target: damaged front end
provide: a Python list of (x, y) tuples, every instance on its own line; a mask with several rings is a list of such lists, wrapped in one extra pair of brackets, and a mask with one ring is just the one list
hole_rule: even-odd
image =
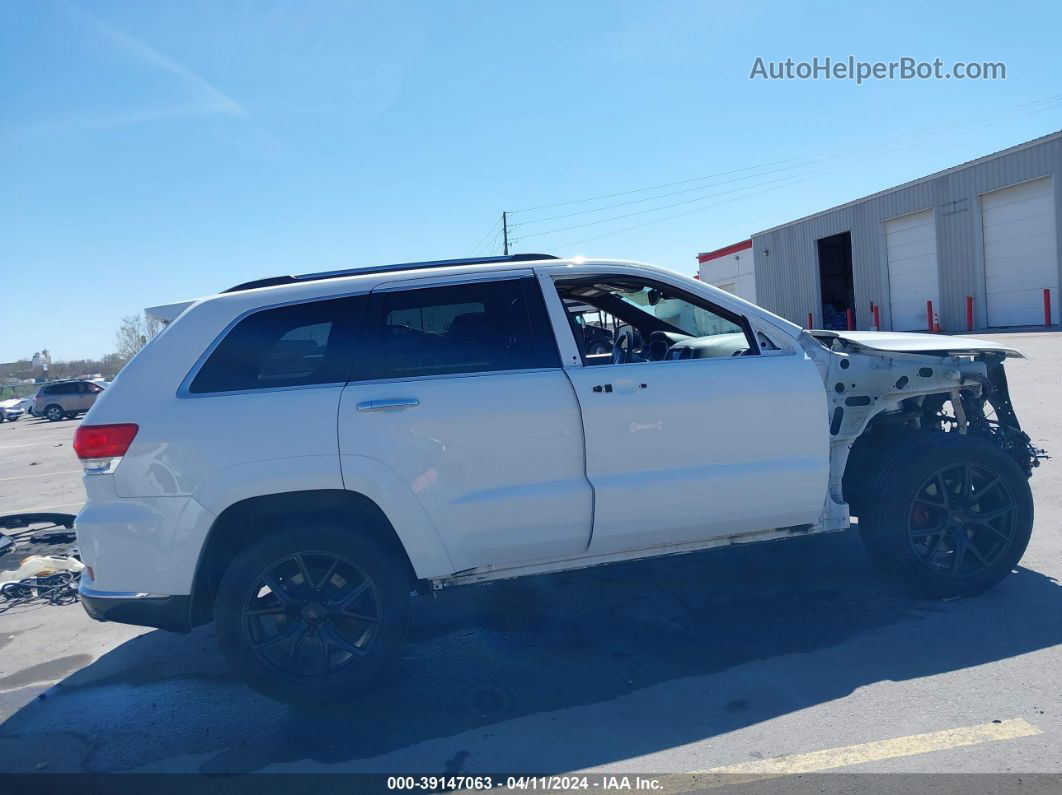
[(1047, 454), (1033, 445), (1029, 436), (1023, 431), (1013, 409), (1003, 363), (1008, 355), (1021, 356), (1020, 352), (992, 342), (955, 337), (938, 337), (925, 334), (893, 334), (818, 332), (804, 334), (806, 349), (821, 371), (828, 394), (831, 448), (830, 495), (823, 519), (824, 524), (837, 524), (840, 510), (859, 515), (862, 487), (887, 446), (910, 433), (939, 432), (978, 435), (1006, 452), (1028, 476)]

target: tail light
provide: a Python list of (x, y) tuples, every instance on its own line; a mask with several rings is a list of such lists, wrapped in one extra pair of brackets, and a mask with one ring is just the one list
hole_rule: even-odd
[(74, 435), (73, 446), (87, 474), (107, 474), (113, 472), (129, 448), (139, 429), (137, 424), (130, 423), (79, 426)]

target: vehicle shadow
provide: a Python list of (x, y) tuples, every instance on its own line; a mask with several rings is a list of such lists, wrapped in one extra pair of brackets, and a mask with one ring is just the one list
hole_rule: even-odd
[(249, 691), (225, 670), (209, 626), (184, 636), (157, 631), (138, 636), (78, 671), (0, 726), (0, 734), (26, 743), (69, 733), (81, 738), (85, 748), (69, 763), (104, 772), (142, 767), (215, 773), (252, 771), (280, 763), (340, 763), (340, 769), (415, 772), (565, 771), (613, 763), (708, 738), (838, 698), (875, 682), (907, 680), (973, 667), (1052, 646), (1062, 641), (1062, 622), (1044, 617), (1062, 615), (1062, 590), (1052, 578), (1021, 568), (996, 589), (975, 599), (944, 602), (919, 599), (871, 569), (853, 533), (800, 539), (445, 591), (415, 601), (407, 646), (382, 686), (351, 704), (311, 710), (276, 704)]

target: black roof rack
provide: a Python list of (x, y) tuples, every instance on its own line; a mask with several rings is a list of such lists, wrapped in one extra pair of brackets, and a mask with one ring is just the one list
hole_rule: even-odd
[(277, 285), (323, 280), (363, 274), (446, 267), (450, 266), (474, 264), (503, 263), (558, 259), (555, 255), (527, 253), (503, 256), (474, 258), (467, 258), (381, 265), (305, 274), (268, 277), (239, 284), (221, 292), (230, 293)]

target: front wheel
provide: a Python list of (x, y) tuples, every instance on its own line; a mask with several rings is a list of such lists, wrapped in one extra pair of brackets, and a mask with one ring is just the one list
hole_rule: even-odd
[(268, 697), (294, 704), (318, 704), (349, 699), (372, 684), (403, 643), (411, 591), (408, 573), (397, 554), (370, 536), (340, 527), (290, 531), (268, 535), (238, 555), (226, 572), (219, 587), (215, 609), (219, 644), (231, 667), (251, 686)]
[(1011, 572), (1023, 555), (1030, 538), (1033, 521), (1033, 500), (1026, 475), (1009, 455), (983, 439), (952, 433), (926, 433), (911, 437), (896, 446), (870, 487), (859, 529), (873, 560), (916, 586), (923, 594), (939, 597), (976, 595), (992, 587)]

